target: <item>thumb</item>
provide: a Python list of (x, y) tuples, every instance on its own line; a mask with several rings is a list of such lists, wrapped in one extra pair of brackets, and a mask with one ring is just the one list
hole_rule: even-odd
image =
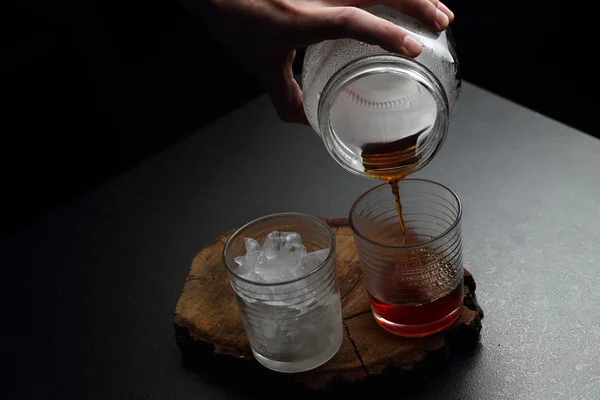
[(292, 63), (295, 57), (296, 51), (294, 50), (280, 57), (276, 57), (271, 59), (265, 64), (260, 65), (257, 69), (256, 74), (259, 80), (266, 90), (279, 117), (282, 121), (290, 123), (308, 124), (306, 116), (304, 112), (302, 97), (302, 92), (298, 84), (294, 78), (292, 68)]

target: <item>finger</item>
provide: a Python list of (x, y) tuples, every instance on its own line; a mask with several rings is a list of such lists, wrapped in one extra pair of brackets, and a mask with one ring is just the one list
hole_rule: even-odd
[(384, 4), (406, 14), (415, 18), (437, 30), (444, 30), (454, 18), (454, 14), (448, 7), (438, 0), (326, 0), (325, 3), (331, 6), (353, 6), (363, 8), (379, 4)]
[(302, 99), (302, 92), (293, 75), (292, 66), (296, 51), (292, 51), (278, 59), (271, 60), (265, 65), (261, 65), (256, 72), (258, 78), (265, 88), (280, 119), (285, 122), (291, 123), (308, 124), (304, 111)]
[(441, 2), (438, 1), (437, 6), (437, 8), (448, 16), (450, 22), (452, 22), (454, 19), (454, 14), (446, 5)]
[(447, 28), (450, 22), (450, 14), (454, 19), (454, 16), (450, 10), (442, 3), (438, 0), (388, 0), (386, 4), (427, 24), (438, 31), (441, 31)]
[(350, 38), (370, 44), (379, 46), (388, 51), (411, 57), (417, 57), (421, 51), (421, 45), (401, 28), (394, 24), (359, 8), (351, 7), (331, 7), (322, 9), (310, 16), (311, 23), (306, 24), (308, 30), (307, 37), (313, 42), (306, 45), (325, 40), (344, 38)]

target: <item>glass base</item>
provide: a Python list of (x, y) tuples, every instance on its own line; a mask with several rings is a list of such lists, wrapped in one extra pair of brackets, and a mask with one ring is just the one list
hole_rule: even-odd
[(406, 337), (424, 337), (441, 331), (448, 327), (453, 323), (454, 323), (461, 313), (463, 306), (463, 302), (461, 301), (457, 308), (452, 311), (445, 316), (435, 321), (424, 324), (414, 325), (408, 325), (395, 323), (385, 319), (373, 311), (373, 314), (378, 324), (386, 330), (395, 335)]
[(283, 362), (269, 359), (261, 355), (252, 349), (253, 354), (259, 363), (272, 370), (285, 373), (296, 373), (308, 371), (316, 368), (324, 364), (332, 358), (338, 351), (341, 346), (343, 338), (343, 333), (337, 339), (326, 351), (311, 358), (299, 361)]

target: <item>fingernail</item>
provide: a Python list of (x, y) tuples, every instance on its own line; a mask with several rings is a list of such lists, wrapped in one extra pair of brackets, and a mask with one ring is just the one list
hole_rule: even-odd
[(438, 9), (448, 16), (450, 22), (452, 22), (454, 19), (454, 13), (444, 4), (440, 2), (438, 2)]
[(406, 35), (403, 40), (402, 45), (407, 52), (412, 56), (415, 57), (419, 55), (421, 51), (421, 44), (411, 37), (407, 35)]
[(438, 9), (437, 11), (436, 9), (436, 25), (437, 23), (439, 29), (442, 30), (447, 28), (449, 24), (449, 19), (447, 15)]

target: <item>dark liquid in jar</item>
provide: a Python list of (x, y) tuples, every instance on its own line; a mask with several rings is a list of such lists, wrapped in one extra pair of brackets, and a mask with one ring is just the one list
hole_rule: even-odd
[(395, 203), (402, 234), (402, 243), (407, 245), (407, 235), (402, 210), (402, 205), (399, 193), (398, 182), (412, 172), (410, 166), (416, 165), (419, 160), (416, 149), (419, 134), (417, 134), (389, 143), (371, 143), (363, 146), (361, 155), (365, 171), (370, 175), (389, 184), (395, 199)]

